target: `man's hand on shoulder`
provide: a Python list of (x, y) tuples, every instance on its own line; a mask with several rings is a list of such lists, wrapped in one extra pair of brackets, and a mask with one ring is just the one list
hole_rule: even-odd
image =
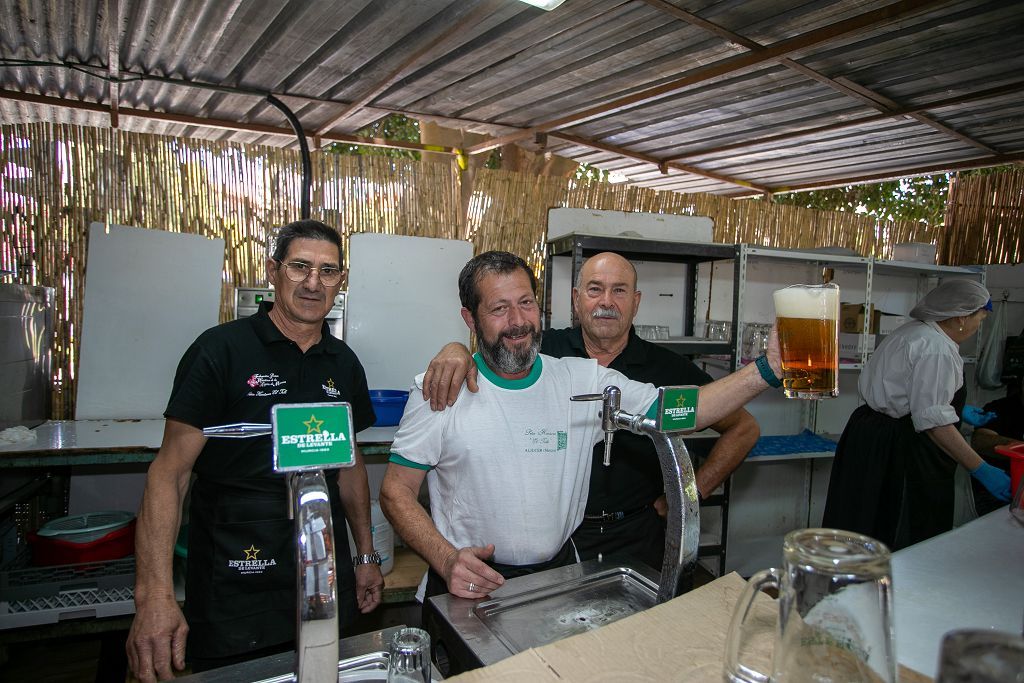
[(173, 595), (165, 598), (147, 600), (137, 604), (135, 617), (132, 622), (126, 645), (129, 666), (136, 678), (143, 683), (154, 683), (158, 680), (174, 679), (172, 668), (179, 671), (185, 668), (185, 646), (189, 628)]
[(493, 544), (483, 547), (467, 547), (452, 551), (445, 561), (442, 574), (446, 581), (450, 593), (459, 597), (471, 599), (483, 599), (504, 583), (504, 578), (496, 571), (487, 565), (485, 560), (493, 556), (495, 548)]
[(470, 392), (478, 392), (477, 377), (477, 369), (467, 348), (459, 342), (453, 342), (446, 345), (430, 362), (423, 379), (422, 391), (424, 400), (430, 401), (431, 410), (440, 411), (454, 404), (464, 381)]

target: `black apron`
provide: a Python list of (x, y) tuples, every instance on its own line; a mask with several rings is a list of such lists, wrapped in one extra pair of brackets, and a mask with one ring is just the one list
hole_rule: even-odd
[[(269, 478), (243, 478), (220, 481), (198, 478), (192, 487), (189, 527), (189, 550), (184, 613), (190, 629), (187, 644), (187, 658), (214, 659), (238, 655), (293, 641), (295, 637), (297, 584), (294, 522), (288, 518), (286, 485), (283, 476)], [(336, 476), (328, 476), (333, 518), (340, 625), (350, 627), (358, 612), (355, 602), (354, 577)]]
[[(894, 551), (953, 529), (956, 493), (955, 478), (957, 463), (932, 442), (926, 434), (916, 432), (910, 415), (894, 419), (863, 404), (851, 415), (839, 442), (833, 464), (822, 523), (824, 527), (843, 529), (864, 534), (883, 542)], [(966, 388), (963, 384), (950, 401), (959, 419), (966, 399)]]

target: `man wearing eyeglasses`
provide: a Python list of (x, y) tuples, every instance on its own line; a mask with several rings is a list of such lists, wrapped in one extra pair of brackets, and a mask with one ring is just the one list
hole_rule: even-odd
[[(255, 315), (214, 327), (201, 334), (180, 360), (169, 401), (163, 443), (149, 470), (136, 533), (136, 613), (127, 642), (129, 665), (141, 682), (169, 679), (188, 662), (194, 673), (290, 649), (295, 638), (296, 580), (294, 536), (284, 477), (272, 472), (272, 445), (270, 437), (206, 440), (201, 429), (212, 425), (269, 422), (272, 407), (279, 403), (350, 402), (356, 432), (372, 425), (375, 420), (363, 368), (349, 346), (331, 335), (325, 319), (342, 284), (342, 251), (339, 233), (323, 223), (304, 219), (280, 228), (272, 257), (266, 260), (267, 274), (276, 291), (276, 303), (263, 302)], [(383, 580), (371, 540), (368, 484), (365, 467), (357, 449), (354, 468), (326, 472), (333, 516), (340, 626), (350, 628), (359, 612), (371, 612), (382, 600)], [(182, 502), (193, 474), (189, 511), (189, 548), (184, 615), (175, 599), (172, 575), (172, 551), (180, 525)], [(356, 546), (352, 565), (344, 525), (347, 517)]]

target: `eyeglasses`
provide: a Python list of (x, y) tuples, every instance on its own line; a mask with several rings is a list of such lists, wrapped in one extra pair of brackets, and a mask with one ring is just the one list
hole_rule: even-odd
[(279, 260), (275, 259), (284, 270), (286, 277), (293, 282), (304, 282), (310, 275), (315, 270), (318, 274), (320, 282), (327, 287), (332, 287), (338, 284), (341, 280), (342, 272), (340, 268), (332, 266), (323, 266), (319, 268), (313, 267), (306, 263), (300, 262), (291, 262), (285, 263)]

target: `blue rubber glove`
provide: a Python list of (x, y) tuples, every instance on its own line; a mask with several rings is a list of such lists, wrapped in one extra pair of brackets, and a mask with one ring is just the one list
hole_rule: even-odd
[(970, 405), (965, 405), (962, 412), (962, 420), (975, 427), (981, 427), (990, 422), (998, 416), (993, 412), (987, 412), (976, 406)]
[(983, 462), (980, 466), (970, 472), (972, 477), (979, 481), (994, 497), (1004, 502), (1010, 501), (1010, 478), (1005, 472), (987, 463)]

